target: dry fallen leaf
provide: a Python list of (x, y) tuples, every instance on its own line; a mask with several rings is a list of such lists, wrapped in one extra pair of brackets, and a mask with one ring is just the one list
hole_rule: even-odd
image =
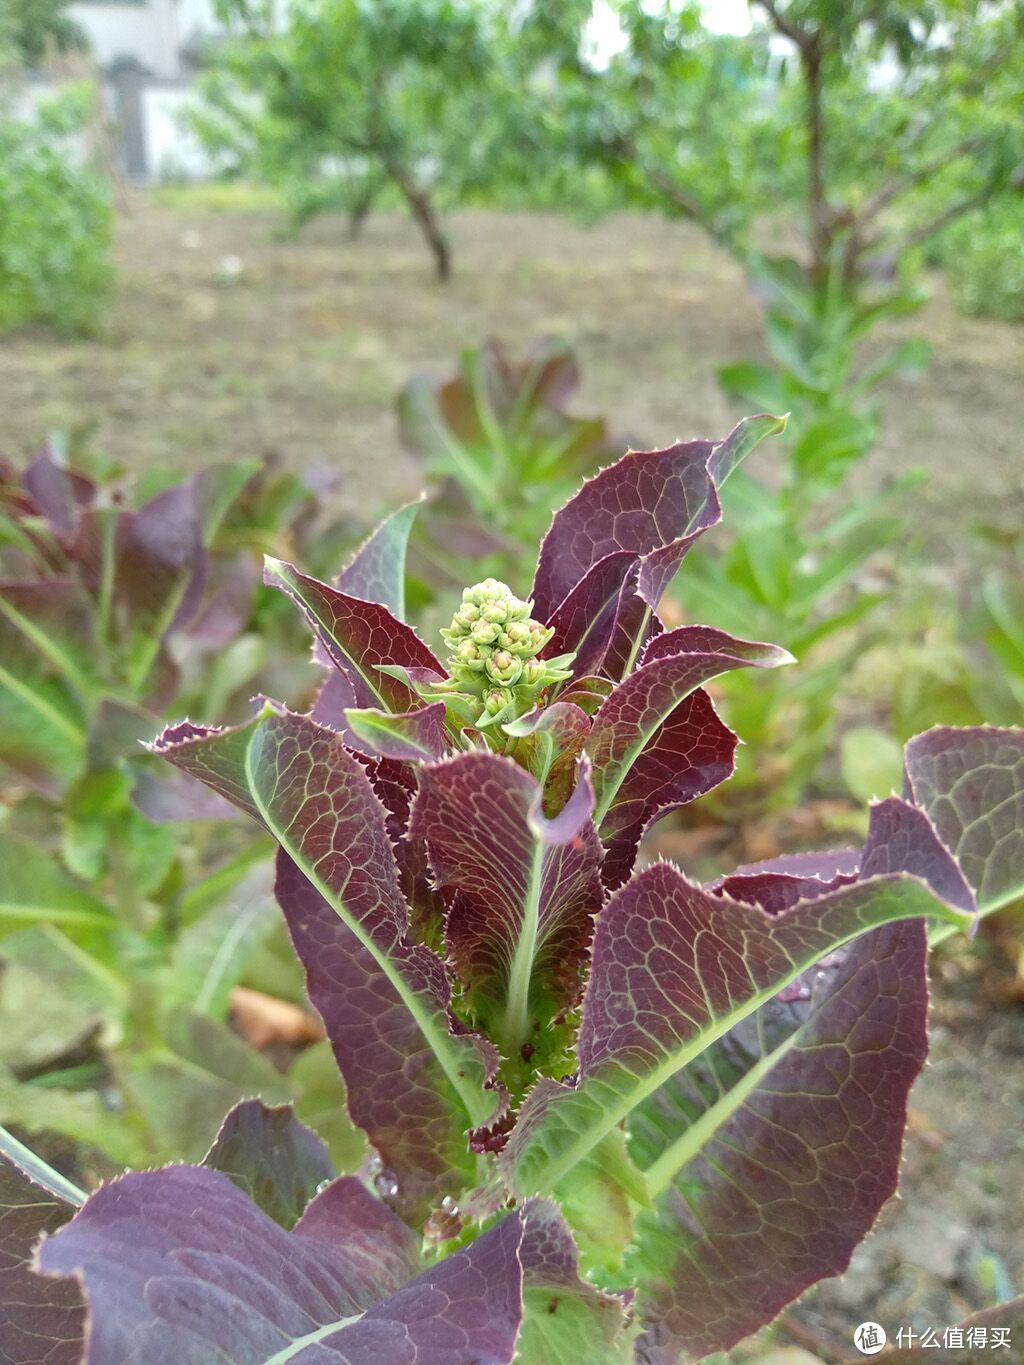
[(262, 1051), (276, 1044), (298, 1046), (317, 1041), (324, 1036), (322, 1023), (309, 1012), (296, 1004), (244, 987), (234, 987), (230, 998), (231, 1016), (236, 1027), (250, 1045)]

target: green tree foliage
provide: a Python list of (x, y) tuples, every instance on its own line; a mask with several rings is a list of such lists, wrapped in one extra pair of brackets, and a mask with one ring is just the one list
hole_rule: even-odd
[(194, 121), (203, 140), (234, 166), (284, 187), (298, 224), (325, 206), (343, 204), (356, 227), (382, 192), (396, 193), (424, 235), (440, 279), (451, 274), (451, 252), (440, 218), (441, 205), (469, 191), (490, 174), (489, 145), (498, 127), (493, 88), (494, 63), (485, 28), (485, 11), (466, 0), (297, 0), (283, 27), (271, 23), (264, 9), (250, 0), (222, 0), (221, 11), (231, 35), (205, 85), (206, 102)]
[[(548, 91), (548, 121), (559, 129), (559, 152), (585, 166), (601, 165), (626, 203), (662, 210), (697, 223), (743, 264), (761, 300), (768, 364), (731, 364), (720, 375), (729, 394), (766, 411), (789, 412), (788, 457), (769, 489), (749, 474), (733, 480), (728, 492), (737, 533), (725, 553), (695, 553), (683, 591), (689, 620), (725, 611), (819, 662), (804, 669), (799, 690), (772, 679), (730, 681), (732, 714), (752, 743), (731, 796), (764, 783), (753, 756), (774, 744), (786, 749), (788, 769), (775, 790), (793, 796), (813, 774), (832, 737), (838, 690), (863, 639), (862, 620), (880, 599), (867, 585), (867, 561), (902, 531), (891, 496), (837, 496), (852, 466), (870, 451), (879, 433), (879, 389), (892, 371), (925, 362), (927, 346), (908, 340), (882, 353), (865, 345), (880, 324), (914, 310), (925, 297), (913, 280), (924, 247), (978, 219), (978, 210), (996, 202), (1020, 213), (1024, 139), (1019, 73), (1024, 56), (1024, 21), (1019, 7), (964, 0), (841, 0), (750, 0), (755, 29), (748, 38), (709, 35), (697, 4), (619, 0), (622, 46), (604, 65), (587, 60), (584, 26), (563, 42), (558, 81)], [(539, 8), (530, 21), (545, 27)]]
[(39, 65), (51, 45), (59, 51), (83, 49), (88, 46), (87, 38), (82, 28), (68, 12), (72, 0), (0, 0), (0, 49), (7, 47), (13, 50), (21, 64), (30, 68)]
[(0, 108), (0, 332), (34, 321), (45, 322), (66, 333), (95, 332), (112, 289), (113, 271), (110, 259), (112, 216), (108, 186), (90, 167), (79, 164), (66, 145), (85, 118), (85, 92), (72, 89), (56, 100), (44, 104), (34, 120), (16, 119)]
[(562, 79), (561, 106), (585, 158), (601, 158), (632, 197), (695, 220), (736, 251), (750, 252), (752, 225), (766, 213), (802, 205), (809, 268), (822, 281), (837, 257), (849, 282), (893, 272), (910, 250), (1020, 181), (1024, 144), (1019, 74), (1024, 53), (1024, 18), (1016, 5), (986, 5), (977, 0), (933, 0), (925, 5), (897, 0), (750, 0), (756, 26), (750, 38), (721, 38), (706, 33), (697, 6), (622, 0), (617, 8), (626, 43), (603, 71), (579, 64), (574, 81)]

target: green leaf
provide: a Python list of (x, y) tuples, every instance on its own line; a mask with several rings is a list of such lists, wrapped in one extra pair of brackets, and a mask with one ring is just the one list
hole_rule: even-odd
[(337, 585), (343, 593), (385, 605), (399, 620), (405, 620), (405, 564), (409, 538), (414, 522), (423, 502), (423, 498), (400, 508), (385, 519), (357, 550), (338, 578)]
[(716, 373), (721, 386), (732, 396), (769, 412), (784, 412), (792, 399), (778, 373), (769, 367), (743, 362), (722, 367)]
[[(164, 1021), (165, 1046), (121, 1059), (118, 1068), (122, 1085), (145, 1118), (151, 1137), (152, 1159), (199, 1161), (214, 1139), (226, 1111), (242, 1099), (257, 1096), (274, 1105), (291, 1099), (290, 1084), (263, 1055), (255, 1051), (224, 1023), (186, 1008), (174, 1007)], [(136, 1159), (133, 1165), (146, 1164)]]
[(902, 752), (898, 743), (890, 734), (871, 726), (852, 727), (843, 735), (841, 743), (841, 769), (844, 782), (849, 791), (858, 801), (865, 802), (886, 796), (891, 792), (899, 789), (902, 772)]
[(51, 855), (27, 841), (0, 832), (0, 935), (33, 922), (114, 928), (114, 921), (108, 908), (99, 900), (62, 873)]
[(365, 1135), (352, 1121), (348, 1113), (344, 1085), (327, 1039), (305, 1048), (298, 1056), (287, 1074), (293, 1090), (295, 1110), (298, 1117), (316, 1131), (326, 1144), (338, 1170), (343, 1173), (357, 1171), (370, 1152)]
[(444, 700), (412, 711), (394, 714), (375, 708), (345, 709), (345, 719), (351, 732), (350, 746), (369, 756), (405, 761), (431, 761), (441, 758), (452, 747), (444, 730), (446, 707)]
[(267, 864), (252, 869), (241, 883), (228, 890), (222, 899), (182, 930), (174, 946), (167, 985), (169, 997), (187, 1002), (196, 1010), (222, 1018), (226, 1016), (231, 989), (243, 978), (251, 953), (268, 937), (277, 920), (277, 910), (272, 893), (272, 867), (268, 859)]
[(521, 1255), (524, 1272), (523, 1293), (524, 1319), (516, 1345), (516, 1365), (617, 1365), (631, 1365), (634, 1359), (635, 1330), (627, 1328), (624, 1301), (618, 1295), (606, 1294), (579, 1276), (579, 1256), (564, 1218), (550, 1201), (532, 1201), (523, 1209), (524, 1233)]
[(123, 1115), (107, 1108), (97, 1092), (75, 1092), (52, 1088), (38, 1088), (18, 1081), (6, 1067), (0, 1067), (0, 1122), (5, 1126), (13, 1125), (30, 1134), (56, 1133), (97, 1149), (115, 1162), (133, 1166), (145, 1164), (149, 1154), (137, 1127)]

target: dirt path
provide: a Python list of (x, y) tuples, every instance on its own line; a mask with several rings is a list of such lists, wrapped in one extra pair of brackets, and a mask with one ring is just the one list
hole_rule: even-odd
[[(118, 226), (121, 286), (106, 340), (62, 342), (40, 332), (0, 342), (0, 402), (5, 415), (3, 454), (20, 456), (54, 426), (89, 429), (97, 446), (125, 462), (172, 462), (186, 468), (217, 458), (276, 452), (297, 465), (340, 461), (346, 473), (349, 504), (382, 506), (418, 487), (418, 470), (397, 441), (391, 406), (397, 390), (415, 367), (446, 369), (459, 347), (494, 333), (516, 344), (547, 331), (568, 334), (578, 346), (586, 375), (581, 407), (610, 415), (614, 429), (638, 444), (663, 444), (678, 436), (719, 434), (732, 417), (714, 379), (715, 365), (760, 353), (757, 307), (736, 267), (689, 226), (622, 214), (589, 229), (543, 215), (468, 213), (453, 220), (458, 274), (447, 288), (433, 283), (420, 242), (409, 224), (395, 216), (372, 219), (360, 243), (346, 243), (339, 220), (320, 219), (296, 242), (273, 241), (274, 215), (171, 209), (142, 201)], [(1024, 328), (962, 319), (939, 296), (913, 326), (935, 342), (935, 363), (921, 378), (897, 381), (891, 392), (885, 439), (873, 458), (869, 479), (921, 463), (931, 474), (919, 500), (933, 527), (1024, 493)]]

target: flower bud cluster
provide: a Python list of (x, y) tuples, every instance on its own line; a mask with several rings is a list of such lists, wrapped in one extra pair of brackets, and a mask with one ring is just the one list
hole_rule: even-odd
[(544, 661), (537, 657), (553, 635), (553, 630), (530, 616), (532, 602), (518, 600), (507, 585), (491, 577), (463, 591), (463, 599), (449, 626), (440, 632), (451, 652), (448, 662), (451, 683), (457, 690), (479, 700), (481, 725), (511, 719), (531, 708), (543, 687), (570, 676), (564, 666), (566, 659)]

